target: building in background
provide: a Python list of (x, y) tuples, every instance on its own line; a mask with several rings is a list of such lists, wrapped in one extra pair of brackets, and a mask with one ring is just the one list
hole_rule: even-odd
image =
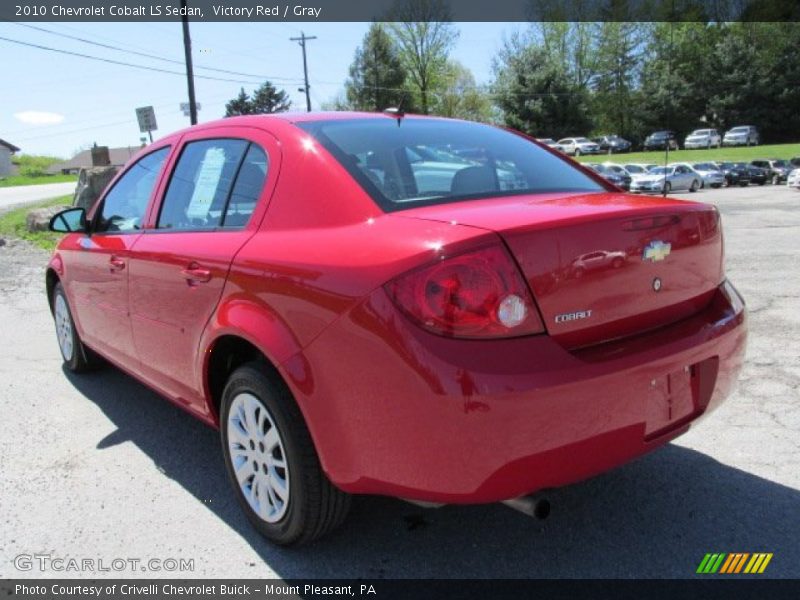
[(12, 164), (11, 159), (12, 155), (21, 149), (1, 139), (0, 140), (0, 177), (5, 177), (13, 174), (14, 167)]
[[(70, 159), (66, 161), (54, 164), (48, 168), (48, 173), (53, 174), (77, 174), (81, 168), (88, 168), (94, 166), (92, 155), (93, 149), (90, 148), (80, 152)], [(134, 155), (142, 148), (139, 146), (128, 147), (112, 148), (108, 148), (109, 160), (109, 166), (121, 167)]]

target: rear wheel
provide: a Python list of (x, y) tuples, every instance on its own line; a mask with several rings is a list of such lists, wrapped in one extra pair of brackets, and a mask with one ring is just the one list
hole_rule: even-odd
[(226, 468), (238, 500), (247, 517), (261, 534), (279, 545), (298, 545), (310, 542), (335, 528), (344, 520), (350, 505), (350, 496), (334, 487), (323, 472), (309, 432), (297, 405), (284, 385), (278, 385), (266, 375), (261, 363), (253, 362), (236, 369), (228, 380), (223, 393), (220, 420), (221, 439)]
[(83, 344), (76, 329), (67, 298), (61, 283), (56, 283), (53, 292), (53, 314), (59, 347), (65, 366), (72, 372), (83, 372), (98, 367), (102, 362), (98, 356)]

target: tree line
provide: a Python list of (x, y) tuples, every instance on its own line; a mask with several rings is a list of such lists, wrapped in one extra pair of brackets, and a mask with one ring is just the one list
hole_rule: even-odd
[[(449, 57), (459, 33), (440, 2), (411, 2), (416, 12), (394, 12), (393, 21), (373, 23), (355, 53), (342, 94), (326, 105), (325, 109), (378, 111), (397, 106), (408, 112), (463, 118), (506, 125), (534, 136), (558, 138), (565, 136), (615, 133), (637, 142), (656, 129), (673, 129), (682, 137), (695, 128), (710, 127), (724, 129), (741, 124), (757, 125), (767, 142), (797, 141), (800, 136), (800, 24), (788, 22), (536, 22), (506, 37), (493, 61), (493, 81), (479, 86), (469, 68)], [(289, 104), (285, 94), (278, 106), (285, 110)], [(420, 7), (428, 12), (420, 19)]]

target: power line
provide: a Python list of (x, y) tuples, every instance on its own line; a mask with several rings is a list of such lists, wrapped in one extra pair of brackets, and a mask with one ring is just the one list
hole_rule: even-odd
[[(0, 40), (16, 44), (67, 55), (75, 56), (91, 60), (112, 64), (156, 72), (181, 76), (185, 78), (185, 73), (178, 72), (151, 66), (142, 65), (75, 52), (12, 39), (0, 36)], [(257, 82), (201, 75), (195, 77), (207, 80), (229, 82), (241, 84), (253, 84)]]
[[(184, 62), (140, 51), (127, 49), (112, 45), (99, 42), (81, 37), (68, 34), (25, 23), (15, 22), (12, 24), (44, 32), (53, 35), (103, 48), (131, 54), (176, 65), (184, 66)], [(246, 73), (198, 65), (194, 68), (232, 75), (258, 79), (265, 79), (277, 81), (283, 80), (284, 81), (294, 83), (297, 79)]]

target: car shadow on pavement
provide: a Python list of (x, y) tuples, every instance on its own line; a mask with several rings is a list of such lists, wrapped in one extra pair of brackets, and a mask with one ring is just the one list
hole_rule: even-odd
[[(350, 515), (342, 527), (327, 537), (301, 549), (281, 549), (265, 541), (251, 527), (235, 501), (224, 471), (217, 433), (118, 370), (109, 368), (83, 376), (65, 373), (77, 390), (99, 407), (118, 429), (97, 443), (98, 450), (130, 441), (149, 457), (155, 465), (246, 540), (281, 578), (368, 578), (691, 577), (706, 552), (771, 552), (775, 554), (765, 574), (774, 577), (797, 577), (800, 554), (796, 528), (800, 505), (799, 491), (722, 464), (702, 453), (671, 444), (637, 461), (596, 478), (548, 493), (553, 512), (546, 521), (538, 521), (501, 505), (453, 506), (424, 510), (398, 500), (378, 497), (356, 497)], [(256, 564), (253, 577), (261, 575)]]

